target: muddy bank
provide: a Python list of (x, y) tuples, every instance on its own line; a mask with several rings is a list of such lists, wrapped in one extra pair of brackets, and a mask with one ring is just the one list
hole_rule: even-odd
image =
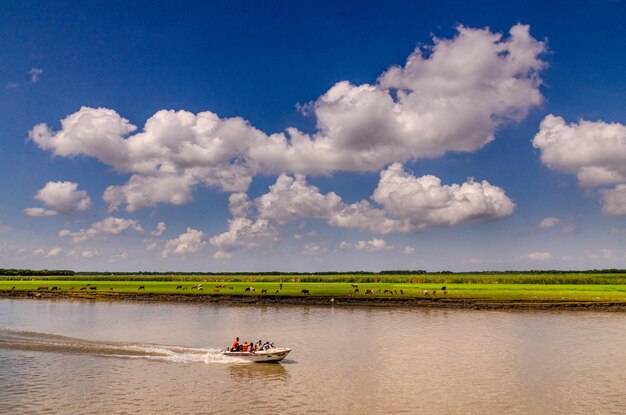
[(291, 297), (286, 296), (191, 294), (124, 293), (104, 292), (95, 293), (0, 291), (0, 298), (62, 299), (88, 300), (95, 301), (131, 301), (154, 302), (189, 303), (201, 303), (281, 305), (351, 306), (384, 307), (410, 307), (456, 309), (495, 310), (569, 310), (626, 311), (626, 302), (608, 301), (560, 300), (509, 300), (445, 298), (414, 298), (340, 297), (334, 298), (326, 297), (304, 296)]

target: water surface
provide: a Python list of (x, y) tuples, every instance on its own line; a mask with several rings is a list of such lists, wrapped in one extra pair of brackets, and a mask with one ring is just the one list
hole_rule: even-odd
[[(626, 414), (626, 317), (623, 313), (569, 312), (511, 312), (287, 306), (245, 306), (16, 300), (0, 300), (0, 414), (218, 414), (234, 412), (299, 414), (304, 413), (381, 414), (391, 413), (540, 414)], [(218, 352), (236, 336), (246, 340), (268, 340), (294, 349), (283, 364), (251, 364), (221, 357)]]

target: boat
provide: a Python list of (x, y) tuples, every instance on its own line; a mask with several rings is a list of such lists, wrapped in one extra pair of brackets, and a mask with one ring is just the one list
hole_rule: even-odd
[(225, 350), (220, 353), (224, 356), (231, 357), (257, 363), (264, 363), (278, 362), (284, 359), (288, 354), (291, 350), (291, 348), (270, 348), (266, 350), (261, 350), (254, 352), (233, 351)]

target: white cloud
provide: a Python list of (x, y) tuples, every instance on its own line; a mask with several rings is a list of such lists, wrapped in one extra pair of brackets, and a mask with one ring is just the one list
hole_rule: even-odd
[(515, 205), (505, 194), (501, 188), (492, 185), (485, 181), (478, 183), (472, 180), (467, 181), (461, 185), (455, 184), (442, 186), (439, 178), (432, 176), (423, 176), (418, 178), (406, 172), (401, 164), (395, 163), (381, 173), (381, 178), (372, 198), (381, 205), (393, 216), (402, 219), (404, 223), (408, 223), (411, 230), (418, 230), (433, 226), (449, 226), (464, 222), (478, 222), (491, 221), (509, 216), (513, 213)]
[(214, 253), (213, 258), (217, 260), (227, 260), (233, 257), (233, 254), (230, 252), (222, 251), (218, 251)]
[(293, 237), (295, 240), (301, 240), (303, 237), (303, 235), (301, 234), (294, 234)]
[(140, 224), (133, 220), (114, 217), (108, 217), (103, 220), (92, 224), (88, 229), (82, 229), (76, 233), (66, 229), (59, 231), (59, 237), (72, 237), (72, 242), (76, 243), (92, 239), (104, 235), (118, 235), (123, 233), (129, 229), (138, 233), (143, 233), (143, 229)]
[(39, 80), (44, 71), (40, 68), (34, 68), (34, 67), (30, 69), (28, 73), (30, 77), (32, 83), (37, 83)]
[(203, 240), (205, 236), (203, 232), (188, 227), (186, 232), (173, 239), (167, 241), (161, 257), (166, 258), (173, 254), (181, 256), (196, 253), (206, 245), (206, 241)]
[(156, 226), (155, 230), (151, 232), (151, 235), (157, 237), (161, 235), (167, 228), (164, 222), (159, 222)]
[(55, 210), (50, 210), (42, 208), (35, 207), (33, 208), (28, 208), (24, 209), (24, 213), (28, 216), (35, 217), (45, 217), (54, 216), (58, 214), (59, 213)]
[(365, 250), (371, 252), (381, 251), (388, 250), (392, 249), (393, 247), (388, 246), (385, 241), (379, 238), (373, 237), (371, 240), (367, 241), (362, 240), (357, 242), (353, 247), (357, 250)]
[[(210, 243), (221, 249), (252, 248), (278, 239), (276, 227), (299, 219), (322, 219), (332, 226), (365, 230), (380, 234), (396, 232), (414, 232), (433, 226), (449, 226), (464, 222), (474, 222), (496, 220), (512, 214), (515, 206), (500, 188), (491, 185), (487, 182), (477, 183), (471, 180), (461, 185), (442, 186), (439, 179), (433, 176), (416, 177), (406, 172), (400, 164), (396, 163), (381, 173), (381, 180), (372, 198), (384, 207), (379, 209), (365, 200), (351, 204), (344, 203), (341, 197), (333, 192), (322, 194), (317, 186), (309, 185), (303, 175), (290, 176), (281, 174), (268, 192), (251, 201), (243, 194), (231, 195), (229, 208), (234, 217), (229, 223), (229, 231), (211, 238)], [(295, 234), (294, 239), (302, 239), (302, 234)], [(306, 236), (317, 235), (310, 232)]]
[(540, 126), (540, 130), (532, 141), (534, 147), (539, 149), (541, 153), (541, 161), (550, 168), (564, 173), (576, 174), (580, 186), (595, 187), (610, 185), (616, 185), (611, 189), (600, 189), (599, 194), (603, 212), (607, 215), (614, 216), (626, 216), (626, 125), (618, 123), (608, 123), (601, 121), (596, 122), (581, 120), (577, 123), (566, 124), (565, 119), (550, 114), (544, 118)]
[[(301, 184), (300, 174), (326, 174), (336, 171), (376, 171), (390, 163), (427, 157), (437, 157), (449, 151), (475, 151), (494, 139), (495, 131), (504, 124), (524, 118), (529, 109), (542, 103), (539, 73), (545, 65), (540, 56), (546, 49), (545, 44), (530, 37), (528, 25), (512, 26), (508, 38), (485, 29), (471, 29), (459, 25), (457, 35), (451, 39), (434, 39), (434, 45), (426, 55), (418, 48), (409, 57), (404, 67), (393, 66), (373, 84), (354, 85), (347, 81), (340, 81), (313, 103), (305, 105), (317, 118), (317, 132), (309, 136), (289, 127), (286, 133), (267, 135), (239, 117), (221, 119), (213, 112), (159, 111), (147, 120), (141, 131), (111, 109), (85, 107), (61, 120), (61, 130), (54, 132), (45, 124), (35, 125), (28, 136), (41, 148), (64, 158), (84, 155), (96, 158), (121, 173), (132, 174), (127, 183), (107, 188), (103, 197), (111, 210), (122, 208), (131, 211), (161, 203), (182, 204), (192, 200), (193, 189), (199, 186), (213, 187), (229, 192), (245, 192), (256, 173), (296, 173), (295, 180), (283, 175), (275, 190), (289, 193)], [(304, 199), (292, 200), (292, 204), (308, 211), (302, 215), (326, 218), (327, 211), (338, 200), (335, 194), (298, 194)], [(378, 213), (362, 203), (334, 219), (338, 225), (366, 227)], [(271, 208), (272, 199), (264, 199), (276, 222), (289, 221), (301, 213)], [(394, 229), (401, 224), (391, 223), (385, 227)], [(310, 200), (312, 205), (301, 205)]]
[(322, 244), (314, 243), (309, 243), (304, 246), (302, 253), (306, 255), (318, 255), (327, 252), (328, 250), (326, 246)]
[(529, 36), (529, 26), (517, 25), (511, 28), (510, 37), (506, 40), (488, 30), (472, 29), (459, 26), (457, 36), (452, 39), (435, 39), (426, 57), (419, 48), (410, 55), (404, 67), (394, 66), (380, 76), (376, 84), (354, 85), (347, 81), (338, 82), (315, 102), (304, 106), (317, 117), (318, 132), (311, 136), (289, 128), (290, 142), (285, 136), (277, 135), (263, 145), (252, 148), (250, 153), (263, 169), (315, 174), (341, 170), (360, 171), (378, 170), (388, 163), (426, 157), (438, 157), (449, 151), (475, 151), (494, 139), (495, 130), (506, 122), (524, 119), (529, 109), (542, 103), (539, 72), (546, 64), (538, 58), (546, 49), (545, 45)]
[(40, 208), (28, 208), (23, 211), (30, 216), (54, 216), (56, 213), (69, 214), (79, 211), (85, 211), (89, 208), (91, 201), (85, 190), (78, 190), (78, 184), (68, 181), (60, 182), (49, 182), (41, 189), (37, 192), (34, 198), (53, 210), (49, 210)]
[(253, 249), (274, 242), (278, 240), (278, 232), (272, 224), (266, 219), (260, 219), (253, 221), (247, 218), (235, 218), (229, 221), (229, 227), (228, 231), (210, 238), (209, 243), (222, 251), (228, 251), (239, 248)]
[(576, 174), (580, 185), (590, 187), (611, 184), (626, 183), (626, 126), (618, 123), (608, 123), (601, 121), (594, 122), (581, 120), (577, 123), (566, 124), (563, 118), (550, 114), (541, 122), (540, 129), (532, 141), (534, 147), (539, 149), (541, 153), (541, 161), (547, 166), (555, 170), (566, 173)]
[(402, 252), (405, 255), (410, 255), (414, 253), (416, 248), (407, 246), (407, 247), (404, 248)]
[(63, 251), (64, 250), (60, 247), (55, 247), (51, 249), (45, 254), (45, 256), (46, 258), (55, 257), (59, 256)]
[[(611, 189), (604, 189), (600, 190), (600, 194), (602, 207), (602, 211), (607, 215), (612, 216), (626, 216), (626, 184), (620, 184)], [(626, 163), (626, 158), (624, 162)]]
[(548, 252), (534, 252), (525, 256), (525, 258), (538, 261), (544, 261), (552, 259), (552, 255)]
[(550, 228), (555, 226), (559, 224), (561, 220), (557, 217), (546, 217), (540, 221), (539, 226), (541, 228)]

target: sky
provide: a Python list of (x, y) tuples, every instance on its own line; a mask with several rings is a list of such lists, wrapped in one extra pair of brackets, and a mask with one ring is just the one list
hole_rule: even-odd
[(538, 1), (366, 1), (324, 2), (132, 1), (2, 1), (0, 3), (0, 268), (69, 269), (80, 271), (375, 271), (397, 269), (456, 271), (626, 268), (626, 3), (620, 0)]

